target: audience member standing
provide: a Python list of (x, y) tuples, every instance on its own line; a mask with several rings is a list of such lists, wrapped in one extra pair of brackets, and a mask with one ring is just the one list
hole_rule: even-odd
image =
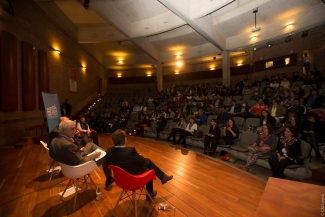
[(72, 107), (70, 103), (69, 104), (69, 99), (66, 99), (64, 103), (62, 104), (62, 108), (65, 108), (65, 116), (69, 118), (70, 118), (71, 113), (72, 109)]

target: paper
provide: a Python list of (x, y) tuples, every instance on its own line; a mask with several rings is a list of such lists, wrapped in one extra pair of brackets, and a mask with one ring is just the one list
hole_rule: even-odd
[(106, 152), (100, 149), (98, 149), (93, 152), (87, 155), (88, 156), (89, 156), (95, 153), (96, 152), (101, 152), (100, 156), (96, 158), (95, 157), (95, 161), (97, 161), (106, 155)]

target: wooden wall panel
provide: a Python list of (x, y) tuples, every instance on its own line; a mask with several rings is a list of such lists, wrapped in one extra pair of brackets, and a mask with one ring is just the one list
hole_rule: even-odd
[(49, 84), (49, 72), (47, 56), (47, 52), (40, 50), (39, 51), (39, 109), (45, 110), (44, 109), (44, 105), (41, 92), (48, 92), (50, 91)]
[(36, 109), (36, 89), (35, 62), (35, 47), (31, 44), (23, 41), (22, 44), (22, 88), (23, 110), (32, 110)]
[(120, 77), (122, 78), (114, 77), (110, 77), (109, 79), (109, 83), (112, 84), (130, 84), (147, 83), (156, 83), (156, 76), (146, 77), (148, 76), (142, 76), (138, 77)]
[(233, 76), (248, 74), (247, 75), (250, 73), (251, 68), (250, 64), (246, 64), (246, 65), (239, 66), (235, 66), (230, 68), (230, 75)]
[(18, 86), (17, 63), (17, 38), (12, 34), (5, 31), (1, 30), (0, 35), (0, 82), (1, 86), (0, 101), (0, 109), (3, 111), (11, 111), (18, 110)]

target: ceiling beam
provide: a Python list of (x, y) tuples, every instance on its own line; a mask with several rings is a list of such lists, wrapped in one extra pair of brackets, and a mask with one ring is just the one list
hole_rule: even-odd
[(195, 21), (190, 18), (189, 14), (186, 14), (184, 10), (187, 6), (182, 7), (183, 9), (180, 8), (180, 6), (175, 4), (175, 2), (172, 3), (170, 0), (157, 0), (160, 2), (164, 5), (175, 14), (185, 21), (185, 22), (201, 35), (208, 41), (220, 50), (224, 50), (226, 46), (226, 40), (222, 35), (221, 33), (217, 31), (215, 27), (213, 27), (211, 20), (206, 17), (200, 19)]
[(131, 21), (130, 21), (121, 13), (114, 7), (114, 2), (109, 1), (105, 0), (100, 0), (96, 1), (92, 1), (90, 7), (112, 26), (117, 30), (129, 40), (131, 41), (155, 61), (159, 61), (159, 53), (147, 39), (133, 39), (131, 35), (132, 30), (131, 25)]

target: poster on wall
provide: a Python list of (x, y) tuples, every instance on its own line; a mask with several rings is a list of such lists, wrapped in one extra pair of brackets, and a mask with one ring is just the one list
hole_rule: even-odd
[(76, 73), (76, 69), (72, 67), (69, 68), (70, 85), (70, 92), (77, 92), (77, 84)]

